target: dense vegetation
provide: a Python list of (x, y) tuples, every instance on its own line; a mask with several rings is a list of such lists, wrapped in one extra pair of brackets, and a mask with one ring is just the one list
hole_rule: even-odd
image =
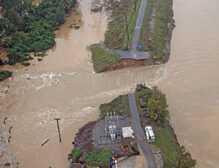
[(0, 82), (10, 77), (11, 77), (12, 73), (12, 72), (5, 70), (0, 70)]
[[(114, 49), (125, 47), (127, 45), (131, 44), (134, 33), (135, 26), (137, 21), (139, 8), (140, 8), (141, 0), (121, 0), (119, 1), (108, 1), (108, 5), (110, 9), (112, 9), (111, 17), (111, 21), (108, 24), (108, 29), (105, 34), (105, 39), (104, 43), (107, 48)], [(128, 35), (127, 32), (127, 26), (128, 28)]]
[(55, 35), (53, 31), (58, 28), (60, 24), (64, 23), (65, 19), (65, 16), (76, 3), (76, 0), (43, 0), (38, 6), (32, 5), (31, 0), (0, 0), (0, 6), (2, 6), (2, 16), (4, 16), (0, 18), (0, 37), (1, 35), (0, 45), (7, 51), (9, 60), (8, 59), (8, 64), (14, 64), (17, 62), (22, 62), (33, 58), (27, 52), (38, 52), (47, 50), (55, 45)]
[(72, 163), (77, 163), (78, 159), (80, 158), (82, 154), (80, 150), (76, 148), (75, 147), (72, 151)]
[(114, 114), (114, 111), (116, 115), (123, 115), (125, 110), (125, 107), (122, 101), (122, 97), (118, 97), (116, 98), (109, 103), (103, 104), (100, 105), (100, 113), (99, 118), (101, 119), (105, 119), (105, 116), (107, 116), (107, 112), (110, 116), (110, 113)]
[(196, 160), (192, 159), (192, 157), (190, 153), (186, 151), (185, 147), (183, 146), (179, 146), (175, 144), (173, 139), (167, 127), (156, 127), (155, 132), (156, 137), (156, 141), (155, 144), (161, 149), (164, 162), (164, 167), (167, 168), (174, 168), (172, 167), (181, 168), (194, 168), (196, 164)]
[(165, 95), (162, 93), (157, 89), (151, 90), (147, 88), (143, 88), (138, 92), (137, 91), (136, 96), (143, 100), (142, 102), (142, 106), (145, 108), (147, 108), (148, 116), (153, 120), (160, 126), (163, 126), (164, 124), (167, 120), (169, 116), (169, 112), (167, 109), (167, 104)]
[[(148, 120), (152, 126), (153, 124), (153, 127), (155, 132), (156, 142), (155, 140), (155, 145), (160, 148), (162, 155), (164, 163), (164, 168), (194, 168), (196, 164), (196, 160), (192, 159), (192, 157), (190, 153), (185, 150), (185, 147), (179, 145), (173, 131), (169, 125), (168, 122), (169, 113), (167, 109), (167, 103), (166, 99), (165, 94), (161, 93), (157, 88), (151, 89), (148, 88), (144, 86), (141, 86), (140, 90), (136, 93), (136, 100), (139, 108), (146, 108), (148, 118), (146, 120), (142, 117), (141, 122), (143, 126), (148, 125)], [(141, 103), (140, 103), (139, 99), (142, 99)], [(141, 116), (144, 116), (142, 115), (140, 111)], [(151, 120), (154, 122), (150, 122)]]
[(173, 13), (172, 12), (172, 0), (148, 0), (148, 3), (146, 12), (144, 17), (144, 21), (142, 25), (141, 34), (141, 39), (140, 37), (139, 43), (143, 44), (145, 50), (149, 50), (154, 58), (158, 58), (159, 59), (163, 57), (164, 55), (164, 51), (165, 41), (168, 34), (168, 25), (170, 22), (172, 18)]
[(92, 150), (85, 155), (86, 161), (90, 166), (100, 166), (104, 167), (102, 166), (108, 167), (109, 161), (112, 156), (112, 151), (109, 149), (94, 149)]
[(118, 55), (114, 53), (112, 53), (108, 51), (99, 45), (98, 44), (94, 44), (89, 47), (89, 48), (92, 54), (92, 59), (93, 65), (95, 72), (101, 72), (105, 71), (114, 64), (118, 62), (120, 59), (119, 55)]

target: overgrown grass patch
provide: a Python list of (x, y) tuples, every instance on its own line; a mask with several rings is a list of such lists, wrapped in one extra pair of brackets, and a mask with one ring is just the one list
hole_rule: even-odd
[(122, 97), (118, 97), (116, 98), (109, 103), (105, 104), (101, 104), (100, 109), (100, 114), (99, 118), (102, 119), (104, 119), (107, 114), (108, 112), (108, 114), (113, 113), (114, 115), (114, 111), (116, 115), (123, 115), (125, 110), (125, 107), (122, 101)]
[(164, 52), (165, 40), (168, 35), (168, 24), (170, 23), (172, 15), (172, 4), (171, 0), (148, 0), (147, 7), (144, 18), (144, 21), (142, 25), (141, 32), (141, 36), (138, 43), (143, 44), (144, 50), (149, 50), (153, 58), (156, 58), (160, 59), (164, 56)]
[(85, 155), (86, 161), (90, 166), (99, 166), (99, 167), (101, 166), (108, 167), (109, 161), (112, 156), (112, 151), (109, 149), (94, 149), (92, 150)]
[(125, 95), (124, 98), (125, 107), (126, 111), (128, 117), (132, 117), (132, 114), (131, 114), (129, 102), (128, 95)]
[[(111, 1), (109, 2), (113, 3), (108, 5), (113, 7), (112, 8), (111, 20), (108, 24), (108, 29), (105, 34), (105, 38), (104, 43), (107, 48), (116, 49), (120, 48), (120, 49), (125, 46), (131, 44), (134, 33), (134, 31), (139, 12), (140, 6), (142, 0), (137, 0), (136, 3), (136, 12), (134, 9), (134, 4), (135, 0), (123, 0), (115, 2)], [(128, 38), (126, 26), (126, 16), (127, 18), (128, 24), (128, 28), (129, 40)]]
[(105, 71), (114, 64), (117, 63), (120, 59), (119, 55), (114, 53), (112, 53), (108, 51), (107, 51), (99, 45), (98, 44), (94, 44), (89, 47), (89, 48), (92, 54), (92, 56), (93, 66), (96, 73)]
[(155, 134), (156, 138), (155, 145), (160, 148), (161, 152), (162, 150), (162, 155), (164, 163), (164, 167), (168, 168), (171, 167), (177, 167), (177, 162), (178, 164), (177, 157), (177, 148), (174, 142), (168, 129), (169, 128), (163, 127), (154, 127)]
[(128, 36), (126, 32), (124, 38), (123, 42), (123, 46), (127, 45), (131, 45), (132, 44), (132, 40), (133, 38), (136, 25), (139, 12), (139, 11), (141, 4), (142, 0), (138, 0), (136, 4), (136, 13), (133, 9), (130, 13), (128, 17), (128, 29), (129, 38), (128, 40)]

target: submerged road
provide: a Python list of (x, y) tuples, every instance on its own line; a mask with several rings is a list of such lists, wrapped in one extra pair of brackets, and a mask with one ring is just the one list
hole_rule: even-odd
[(147, 0), (142, 0), (141, 6), (139, 12), (137, 21), (136, 25), (132, 42), (132, 49), (128, 51), (118, 50), (115, 52), (119, 54), (121, 59), (125, 59), (123, 58), (129, 59), (133, 59), (137, 60), (148, 59), (150, 57), (149, 52), (143, 51), (138, 51), (137, 48), (138, 43), (141, 33), (141, 27), (143, 22), (144, 16), (146, 9), (147, 4)]
[(136, 104), (135, 95), (133, 94), (128, 94), (129, 100), (130, 109), (132, 116), (133, 126), (135, 137), (139, 146), (141, 150), (143, 155), (144, 155), (147, 160), (147, 162), (148, 168), (156, 168), (155, 160), (154, 159), (153, 154), (148, 143), (145, 138), (145, 135), (140, 122), (140, 119), (138, 111)]

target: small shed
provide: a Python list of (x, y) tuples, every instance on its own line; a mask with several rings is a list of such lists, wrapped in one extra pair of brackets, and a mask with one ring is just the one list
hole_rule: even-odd
[(134, 140), (134, 134), (133, 130), (130, 126), (128, 127), (122, 127), (122, 132), (123, 138), (133, 138)]

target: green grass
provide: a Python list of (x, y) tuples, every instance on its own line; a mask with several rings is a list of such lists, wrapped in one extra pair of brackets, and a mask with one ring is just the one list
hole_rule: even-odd
[(5, 70), (0, 70), (0, 82), (10, 77), (11, 77), (12, 73), (12, 72)]
[(111, 53), (107, 51), (99, 45), (98, 44), (94, 44), (89, 47), (89, 48), (92, 54), (93, 67), (94, 67), (95, 72), (97, 72), (97, 73), (105, 71), (114, 64), (118, 62), (120, 59), (119, 55), (115, 54), (116, 53)]
[(140, 100), (139, 93), (137, 91), (135, 94), (136, 105), (138, 109), (139, 112), (141, 108), (140, 105)]
[(128, 117), (132, 117), (132, 114), (131, 114), (129, 102), (128, 95), (125, 95), (124, 97), (124, 101), (127, 114)]
[(141, 5), (142, 0), (138, 0), (136, 4), (136, 12), (132, 11), (129, 16), (128, 19), (128, 29), (129, 39), (128, 41), (128, 36), (126, 32), (124, 38), (123, 42), (123, 46), (128, 45), (126, 44), (131, 45), (134, 34), (134, 32), (138, 16), (140, 7)]
[[(168, 23), (169, 23), (172, 16), (172, 7), (171, 0), (148, 0), (147, 9), (145, 13), (144, 20), (141, 30), (141, 36), (138, 43), (143, 44), (144, 48), (144, 50), (149, 50), (152, 56), (152, 57), (160, 59), (164, 56), (164, 52), (165, 38), (167, 37), (168, 33)], [(152, 13), (154, 7), (156, 10), (156, 14), (154, 26), (153, 30), (151, 30), (150, 25), (149, 23), (152, 18)], [(149, 44), (147, 40), (151, 39), (153, 43), (154, 44)]]
[[(129, 44), (131, 44), (136, 23), (139, 11), (140, 5), (142, 0), (138, 0), (136, 4), (136, 13), (134, 10), (134, 0), (122, 0), (119, 2), (110, 1), (112, 2), (111, 6), (113, 6), (112, 11), (111, 17), (111, 21), (108, 24), (108, 28), (105, 34), (105, 38), (104, 43), (107, 48), (114, 49), (120, 49), (124, 47)], [(130, 39), (128, 41), (128, 38), (126, 30), (126, 17), (127, 15), (128, 25), (128, 31)]]
[(115, 111), (116, 115), (123, 115), (125, 111), (125, 107), (122, 101), (122, 97), (118, 97), (116, 98), (109, 103), (103, 104), (101, 104), (100, 109), (100, 114), (99, 119), (104, 119), (107, 114), (108, 112), (108, 114), (113, 113), (113, 115)]
[(91, 166), (102, 166), (106, 167), (106, 166), (108, 167), (110, 157), (112, 157), (112, 151), (109, 149), (94, 149), (92, 150), (85, 155), (86, 162)]
[(165, 42), (165, 37), (167, 36), (168, 30), (168, 24), (170, 20), (171, 14), (171, 0), (167, 0), (163, 1), (160, 0), (157, 9), (157, 15), (156, 17), (155, 28), (153, 36), (153, 40), (155, 43), (155, 45), (152, 51), (153, 51), (153, 55), (157, 57), (158, 58), (162, 58), (163, 56), (163, 50)]
[(155, 130), (154, 128), (156, 138), (155, 145), (161, 149), (161, 151), (164, 163), (164, 167), (168, 168), (171, 167), (177, 167), (178, 160), (177, 159), (177, 148), (173, 140), (169, 131), (166, 127), (155, 127)]

